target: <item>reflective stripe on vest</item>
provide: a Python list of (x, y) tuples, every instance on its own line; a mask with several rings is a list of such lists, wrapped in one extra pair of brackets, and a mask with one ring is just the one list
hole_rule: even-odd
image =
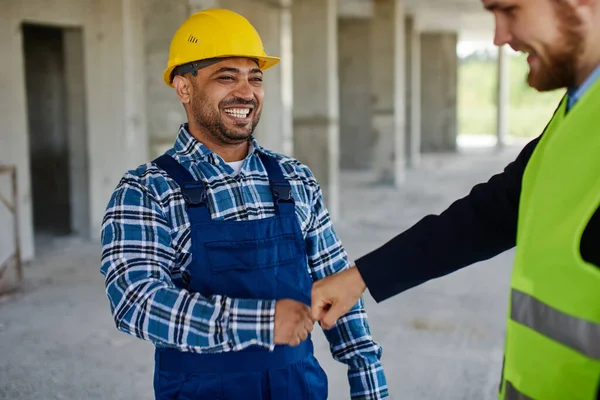
[(516, 322), (526, 326), (543, 335), (553, 340), (594, 359), (600, 360), (600, 325), (592, 322), (577, 318), (562, 312), (545, 304), (531, 296), (513, 288), (512, 290), (511, 313), (511, 319)]

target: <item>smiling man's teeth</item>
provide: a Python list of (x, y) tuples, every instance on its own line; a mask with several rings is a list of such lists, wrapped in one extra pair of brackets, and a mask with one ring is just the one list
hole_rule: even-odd
[(226, 112), (226, 113), (233, 116), (237, 118), (246, 118), (250, 111), (249, 109), (228, 109), (224, 111)]

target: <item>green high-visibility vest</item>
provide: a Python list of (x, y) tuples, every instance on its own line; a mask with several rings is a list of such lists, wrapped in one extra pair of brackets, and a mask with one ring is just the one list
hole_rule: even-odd
[(508, 315), (503, 373), (499, 396), (501, 400), (526, 399), (595, 400), (600, 380), (600, 268), (584, 261), (580, 253), (581, 238), (587, 224), (600, 205), (600, 80), (584, 94), (572, 110), (566, 113), (566, 95), (532, 155), (524, 173), (520, 203), (515, 264), (511, 280), (511, 289)]

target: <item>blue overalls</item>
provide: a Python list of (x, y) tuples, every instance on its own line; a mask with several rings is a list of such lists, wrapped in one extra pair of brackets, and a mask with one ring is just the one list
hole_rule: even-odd
[[(192, 259), (186, 279), (186, 290), (200, 293), (206, 297), (217, 294), (238, 298), (275, 299), (293, 299), (309, 305), (312, 282), (308, 271), (305, 244), (295, 212), (290, 183), (285, 179), (277, 159), (261, 154), (261, 160), (268, 174), (275, 205), (275, 216), (259, 220), (237, 221), (211, 220), (204, 183), (194, 180), (191, 174), (172, 157), (164, 155), (153, 161), (182, 187), (191, 226)], [(182, 400), (202, 399), (213, 400), (226, 399), (255, 400), (319, 400), (327, 398), (327, 376), (313, 355), (313, 345), (310, 337), (296, 347), (277, 345), (274, 352), (256, 345), (241, 351), (205, 354), (191, 353), (169, 348), (156, 348), (154, 389), (157, 400), (177, 399)]]

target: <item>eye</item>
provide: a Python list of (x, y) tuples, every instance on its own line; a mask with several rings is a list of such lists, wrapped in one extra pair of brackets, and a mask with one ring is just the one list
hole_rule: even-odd
[(224, 81), (233, 81), (235, 77), (231, 76), (223, 75), (225, 76), (221, 76), (217, 79)]
[(518, 7), (516, 6), (507, 6), (505, 7), (500, 9), (502, 12), (510, 16), (514, 16), (514, 15), (516, 12)]
[(254, 77), (249, 80), (257, 82), (262, 82), (263, 80), (263, 78), (259, 76), (260, 77)]

